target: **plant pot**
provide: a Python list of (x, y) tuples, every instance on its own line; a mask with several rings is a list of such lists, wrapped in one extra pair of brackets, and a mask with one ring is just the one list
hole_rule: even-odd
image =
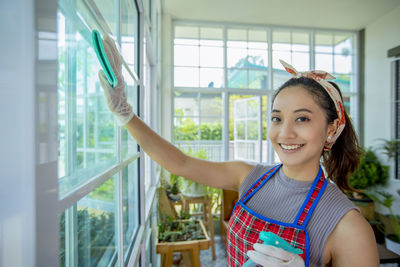
[(204, 192), (203, 185), (200, 184), (195, 182), (184, 179), (182, 182), (183, 187), (182, 194), (187, 197), (200, 197), (204, 196)]
[(388, 249), (396, 253), (396, 254), (400, 255), (400, 243), (397, 242), (392, 240), (387, 237), (385, 237), (386, 247)]
[(361, 213), (364, 217), (365, 218), (370, 221), (373, 220), (375, 220), (375, 205), (374, 201), (368, 198), (359, 199), (351, 198), (350, 199), (353, 203), (356, 206), (360, 209)]

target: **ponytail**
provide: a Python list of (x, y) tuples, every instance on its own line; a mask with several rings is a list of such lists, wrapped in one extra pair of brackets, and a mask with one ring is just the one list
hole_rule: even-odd
[[(343, 191), (356, 191), (349, 185), (348, 181), (351, 174), (358, 168), (360, 161), (361, 151), (357, 135), (352, 124), (352, 120), (348, 115), (346, 111), (345, 113), (346, 125), (341, 134), (332, 147), (331, 151), (323, 151), (323, 164), (328, 174), (328, 177), (335, 182), (338, 187)], [(334, 83), (330, 82), (339, 92), (342, 98), (341, 92), (338, 86)]]

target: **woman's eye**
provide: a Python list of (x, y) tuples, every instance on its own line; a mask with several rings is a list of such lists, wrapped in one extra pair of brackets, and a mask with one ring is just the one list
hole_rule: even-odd
[(301, 122), (309, 121), (309, 118), (305, 117), (300, 117), (295, 120)]
[(280, 118), (276, 117), (271, 117), (271, 121), (274, 122), (279, 122), (280, 120)]

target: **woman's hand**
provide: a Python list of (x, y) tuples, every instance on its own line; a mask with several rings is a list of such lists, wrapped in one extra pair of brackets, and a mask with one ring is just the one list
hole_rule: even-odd
[(103, 70), (100, 70), (98, 74), (100, 82), (100, 84), (103, 89), (107, 104), (110, 110), (116, 118), (119, 125), (123, 126), (129, 122), (133, 117), (135, 115), (130, 104), (127, 102), (127, 98), (125, 92), (125, 84), (124, 79), (122, 73), (122, 58), (113, 40), (106, 34), (103, 40), (103, 46), (110, 64), (118, 81), (117, 85), (113, 88), (109, 83)]
[(303, 259), (299, 255), (292, 253), (280, 248), (274, 246), (257, 243), (253, 245), (254, 250), (250, 250), (246, 253), (252, 261), (258, 264), (263, 266), (274, 267), (304, 267), (305, 265)]

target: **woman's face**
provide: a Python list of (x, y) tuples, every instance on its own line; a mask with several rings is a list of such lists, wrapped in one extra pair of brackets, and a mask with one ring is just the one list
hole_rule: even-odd
[(316, 103), (310, 93), (300, 86), (292, 86), (284, 89), (277, 95), (273, 104), (268, 134), (271, 142), (281, 161), (285, 165), (294, 167), (305, 166), (319, 162), (324, 145), (327, 140), (328, 135), (333, 133), (332, 125), (328, 127), (325, 111)]

